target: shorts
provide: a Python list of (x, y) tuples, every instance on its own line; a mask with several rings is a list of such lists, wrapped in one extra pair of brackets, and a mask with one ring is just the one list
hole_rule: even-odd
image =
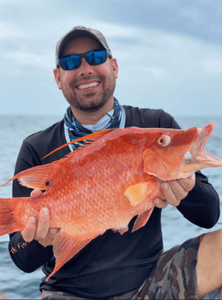
[[(174, 247), (169, 250), (162, 253), (158, 260), (156, 265), (148, 277), (138, 289), (125, 294), (121, 296), (117, 296), (111, 299), (118, 300), (129, 300), (152, 299), (197, 299), (196, 295), (197, 293), (197, 285), (196, 270), (198, 249), (203, 236), (203, 235), (187, 240), (182, 244)], [(62, 299), (67, 300), (76, 299), (83, 300), (83, 298), (61, 292), (49, 291), (45, 291), (41, 298), (42, 299)]]
[(199, 247), (201, 241), (203, 236), (202, 235), (195, 238), (186, 241), (182, 244), (174, 247), (167, 251), (163, 252), (158, 260), (156, 265), (153, 270), (143, 284), (135, 293), (131, 298), (132, 299), (197, 299), (196, 295), (197, 293), (197, 279), (196, 275), (197, 255)]

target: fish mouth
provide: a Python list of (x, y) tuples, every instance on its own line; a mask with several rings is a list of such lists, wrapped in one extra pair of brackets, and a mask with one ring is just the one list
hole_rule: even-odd
[[(195, 127), (185, 130), (180, 131), (178, 134), (173, 135), (172, 145), (171, 143), (168, 148), (154, 149), (150, 148), (146, 149), (143, 153), (144, 173), (155, 176), (156, 177), (163, 181), (175, 180), (188, 177), (193, 173), (199, 170), (209, 167), (222, 167), (222, 160), (204, 151), (204, 147), (206, 144), (212, 132), (215, 125), (216, 124), (212, 123), (204, 127), (200, 128)], [(186, 155), (189, 154), (189, 157)]]
[(197, 128), (198, 132), (197, 133), (197, 137), (195, 141), (191, 147), (189, 152), (186, 154), (184, 162), (183, 171), (188, 176), (195, 171), (200, 170), (207, 167), (221, 167), (222, 165), (222, 160), (214, 156), (203, 150), (214, 128), (215, 124), (216, 123), (212, 123), (202, 128)]

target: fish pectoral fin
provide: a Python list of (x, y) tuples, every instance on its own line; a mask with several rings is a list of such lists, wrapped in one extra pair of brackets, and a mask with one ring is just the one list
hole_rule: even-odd
[(52, 172), (53, 166), (56, 162), (50, 164), (37, 166), (23, 171), (17, 174), (6, 182), (0, 186), (1, 187), (5, 185), (11, 181), (18, 179), (18, 180), (20, 184), (29, 188), (45, 190), (48, 190), (50, 183), (51, 182), (50, 177), (52, 177)]
[(144, 201), (147, 197), (152, 191), (154, 186), (153, 181), (150, 180), (145, 182), (139, 183), (135, 185), (130, 186), (125, 190), (124, 194), (125, 198), (126, 196), (130, 202), (131, 206), (135, 206)]
[(149, 219), (153, 211), (154, 207), (152, 207), (152, 208), (146, 211), (140, 215), (139, 214), (135, 222), (134, 221), (134, 225), (132, 231), (133, 232), (139, 229), (145, 225)]
[(71, 236), (67, 234), (61, 229), (55, 236), (54, 238), (53, 245), (53, 251), (56, 262), (55, 267), (52, 273), (48, 276), (46, 280), (47, 280), (52, 276), (68, 261), (76, 254), (87, 245), (90, 241), (98, 236), (98, 235), (89, 237), (91, 238), (87, 238), (84, 240), (76, 240)]

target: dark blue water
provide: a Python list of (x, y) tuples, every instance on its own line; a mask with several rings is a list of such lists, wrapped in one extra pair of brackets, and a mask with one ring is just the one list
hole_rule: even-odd
[[(0, 185), (13, 176), (14, 168), (18, 152), (21, 146), (23, 140), (26, 136), (49, 126), (60, 119), (57, 117), (0, 116), (0, 139), (1, 143), (0, 150)], [(39, 286), (40, 281), (43, 276), (41, 268), (31, 274), (27, 274), (19, 270), (12, 262), (8, 250), (8, 237), (4, 236), (0, 238), (0, 289), (5, 293), (5, 297), (8, 296), (12, 299), (36, 299), (40, 297)], [(214, 228), (210, 230), (203, 229), (188, 222), (175, 208), (168, 206), (163, 212), (162, 224), (165, 250), (173, 246), (182, 242), (187, 239), (198, 235), (203, 232), (206, 232), (218, 229), (222, 226), (222, 217)], [(213, 121), (216, 122), (216, 127), (205, 148), (208, 152), (222, 159), (222, 118), (214, 117), (199, 117), (193, 118), (177, 118), (177, 122), (185, 129), (194, 126), (202, 127)], [(203, 173), (208, 176), (209, 180), (214, 186), (222, 198), (222, 187), (221, 183), (222, 175), (222, 168), (205, 169)], [(0, 198), (11, 197), (11, 183), (0, 189)]]

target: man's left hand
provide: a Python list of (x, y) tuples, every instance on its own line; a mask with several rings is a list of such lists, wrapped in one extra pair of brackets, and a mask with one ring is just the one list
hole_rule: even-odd
[(188, 192), (192, 190), (195, 184), (196, 177), (194, 172), (192, 175), (186, 178), (175, 180), (163, 182), (161, 184), (162, 191), (164, 196), (165, 200), (158, 198), (154, 199), (153, 202), (154, 205), (159, 208), (164, 208), (169, 204), (170, 204), (175, 207), (179, 205), (182, 199), (183, 200), (188, 194)]

